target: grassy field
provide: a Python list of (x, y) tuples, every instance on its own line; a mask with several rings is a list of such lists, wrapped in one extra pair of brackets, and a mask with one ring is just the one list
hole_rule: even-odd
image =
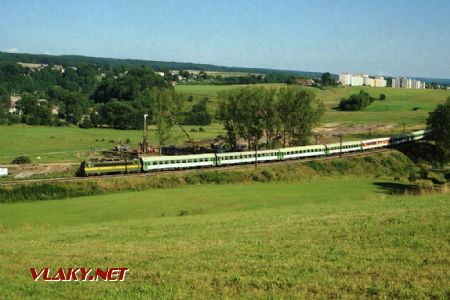
[[(138, 143), (142, 138), (142, 130), (118, 130), (103, 128), (81, 129), (77, 127), (53, 127), (18, 125), (11, 126), (0, 126), (0, 163), (9, 163), (16, 157), (20, 155), (28, 155), (34, 163), (43, 162), (68, 161), (79, 161), (91, 155), (96, 151), (103, 150), (111, 150), (121, 142), (125, 143), (127, 139), (131, 140), (128, 144), (132, 149), (136, 148)], [(219, 124), (213, 124), (209, 126), (203, 126), (204, 132), (198, 132), (199, 126), (183, 126), (194, 140), (202, 140), (212, 138), (216, 136), (223, 131)], [(184, 144), (187, 138), (179, 127), (174, 127), (172, 137), (168, 140), (167, 144)], [(156, 138), (155, 128), (149, 125), (149, 136), (150, 144), (155, 144)], [(196, 132), (190, 132), (194, 128)]]
[[(448, 271), (450, 264), (449, 246), (450, 214), (448, 194), (421, 196), (394, 196), (389, 194), (399, 184), (378, 179), (358, 179), (329, 177), (318, 181), (291, 183), (208, 185), (28, 203), (0, 204), (0, 293), (5, 299), (22, 298), (75, 298), (79, 299), (104, 298), (127, 298), (131, 299), (164, 298), (336, 298), (340, 297), (421, 298), (445, 299), (450, 293)], [(131, 270), (124, 283), (108, 283), (96, 282), (51, 284), (44, 282), (32, 282), (29, 267), (76, 267), (127, 267)]]
[[(395, 128), (403, 127), (403, 123), (412, 128), (423, 127), (424, 123), (429, 111), (432, 111), (437, 104), (444, 102), (446, 98), (450, 96), (450, 91), (442, 90), (425, 90), (382, 88), (364, 87), (343, 87), (331, 88), (324, 90), (306, 87), (306, 89), (314, 91), (319, 99), (323, 100), (326, 106), (326, 113), (323, 119), (323, 123), (331, 123), (340, 124), (348, 127), (360, 124), (376, 124), (391, 125)], [(385, 94), (387, 98), (385, 101), (376, 101), (363, 111), (355, 112), (342, 112), (335, 109), (338, 105), (341, 99), (358, 92), (365, 89), (372, 97), (378, 98), (381, 93)], [(213, 113), (216, 109), (218, 92), (224, 90), (237, 87), (237, 86), (188, 85), (187, 85), (178, 85), (176, 90), (185, 94), (194, 96), (194, 99), (200, 99), (204, 97), (208, 97), (210, 101), (210, 108)], [(267, 86), (278, 87), (283, 86), (282, 84), (272, 84)]]

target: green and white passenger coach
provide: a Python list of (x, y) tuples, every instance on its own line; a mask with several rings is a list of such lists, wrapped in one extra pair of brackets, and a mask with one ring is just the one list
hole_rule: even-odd
[(382, 138), (320, 145), (314, 145), (266, 150), (235, 152), (166, 156), (144, 156), (132, 160), (106, 161), (91, 161), (83, 162), (80, 167), (81, 174), (85, 176), (118, 173), (149, 172), (155, 171), (209, 167), (217, 167), (229, 165), (248, 164), (256, 161), (261, 162), (279, 161), (312, 157), (325, 156), (358, 151), (362, 151), (396, 145), (403, 143), (419, 140), (424, 138), (426, 134), (426, 130), (419, 130), (411, 133)]

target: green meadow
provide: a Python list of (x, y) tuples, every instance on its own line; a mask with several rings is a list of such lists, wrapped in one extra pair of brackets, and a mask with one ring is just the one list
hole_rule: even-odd
[[(350, 87), (341, 87), (322, 89), (307, 87), (304, 88), (313, 91), (324, 103), (326, 107), (326, 112), (322, 122), (326, 124), (331, 123), (348, 127), (356, 125), (375, 124), (391, 125), (398, 129), (403, 127), (403, 123), (411, 128), (423, 128), (424, 124), (429, 112), (433, 110), (436, 105), (445, 102), (445, 99), (450, 96), (450, 91), (444, 90), (424, 90), (389, 88), (359, 87)], [(210, 108), (213, 113), (216, 109), (218, 100), (217, 93), (223, 90), (239, 87), (240, 86), (202, 85), (177, 85), (176, 90), (188, 96), (191, 95), (196, 99), (208, 97), (210, 101)], [(376, 101), (369, 106), (366, 110), (354, 112), (343, 112), (335, 109), (338, 105), (340, 100), (360, 91), (365, 89), (373, 98), (378, 98), (381, 93), (385, 94), (387, 98), (383, 101)], [(285, 86), (282, 84), (271, 84), (262, 86), (278, 87)]]
[[(324, 177), (320, 180), (297, 183), (281, 183), (217, 185), (205, 185), (26, 203), (0, 204), (0, 293), (4, 299), (26, 298), (37, 299), (62, 298), (97, 299), (238, 298), (386, 298), (421, 298), (446, 299), (450, 293), (448, 271), (450, 264), (449, 246), (450, 214), (448, 194), (413, 196), (392, 195), (399, 183), (384, 179)], [(125, 281), (116, 283), (94, 282), (63, 283), (33, 282), (29, 267), (43, 268), (95, 267), (126, 267), (130, 269)]]
[[(143, 134), (142, 130), (118, 130), (106, 128), (99, 128), (83, 129), (76, 127), (53, 127), (39, 126), (13, 125), (11, 126), (0, 126), (0, 163), (9, 163), (16, 157), (20, 155), (26, 155), (30, 157), (33, 163), (44, 162), (58, 162), (63, 161), (76, 162), (93, 155), (100, 150), (111, 150), (121, 142), (125, 143), (129, 138), (128, 146), (134, 150), (142, 139)], [(204, 132), (198, 130), (200, 126), (183, 126), (185, 129), (194, 140), (205, 140), (213, 138), (223, 131), (219, 124), (213, 124), (209, 126), (203, 126)], [(174, 127), (170, 138), (167, 143), (168, 145), (173, 144), (183, 145), (187, 140), (186, 136), (179, 127)], [(150, 144), (156, 144), (156, 131), (154, 126), (149, 126), (149, 136)], [(191, 131), (193, 128), (195, 132)]]

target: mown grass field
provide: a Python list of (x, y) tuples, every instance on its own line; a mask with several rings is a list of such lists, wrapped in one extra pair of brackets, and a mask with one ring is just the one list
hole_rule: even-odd
[[(396, 183), (379, 179), (362, 179), (329, 177), (302, 183), (285, 183), (209, 185), (125, 193), (60, 200), (0, 205), (0, 293), (5, 299), (24, 298), (130, 299), (167, 298), (320, 298), (356, 297), (403, 298), (423, 298), (446, 299), (450, 293), (448, 271), (450, 264), (449, 246), (450, 214), (448, 194), (421, 196), (393, 196), (388, 193), (396, 187)], [(128, 267), (130, 271), (126, 281), (121, 283), (88, 282), (80, 283), (60, 283), (32, 282), (29, 267), (76, 267)]]

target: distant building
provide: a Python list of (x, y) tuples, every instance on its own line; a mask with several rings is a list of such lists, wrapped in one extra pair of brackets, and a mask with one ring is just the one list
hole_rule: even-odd
[(373, 86), (373, 79), (368, 76), (367, 74), (364, 74), (362, 75), (363, 79), (363, 85), (368, 86)]
[[(17, 63), (23, 67), (28, 68), (32, 71), (38, 71), (44, 68), (50, 66), (47, 64), (43, 64), (25, 63), (19, 62)], [(59, 72), (64, 73), (65, 71), (64, 67), (61, 65), (53, 65), (51, 69)], [(71, 67), (72, 69), (77, 70), (77, 68), (75, 67)]]
[(343, 85), (351, 85), (351, 79), (352, 75), (348, 73), (341, 73), (339, 76), (339, 82)]
[(42, 104), (47, 104), (48, 102), (48, 100), (44, 99), (38, 99), (37, 102), (39, 106)]
[(401, 81), (401, 88), (411, 88), (412, 86), (412, 80), (409, 78), (402, 78)]
[(385, 79), (383, 78), (385, 77), (375, 77), (375, 79), (373, 79), (373, 82), (371, 86), (376, 87), (386, 87), (387, 83)]
[(10, 104), (9, 113), (16, 113), (21, 114), (21, 112), (16, 110), (16, 102), (20, 100), (21, 100), (21, 96), (18, 96), (14, 95), (10, 97)]
[(392, 79), (392, 87), (399, 88), (418, 89), (425, 89), (426, 87), (426, 83), (422, 81), (414, 79), (408, 78), (403, 78), (401, 79), (397, 77)]
[(395, 77), (397, 78), (393, 78), (392, 81), (392, 88), (401, 88), (401, 81), (399, 77)]
[(354, 86), (362, 86), (364, 83), (364, 79), (362, 75), (358, 74), (351, 77), (351, 85)]
[[(381, 87), (387, 87), (387, 82), (384, 77), (380, 76), (373, 78), (369, 77), (369, 75), (365, 74), (354, 74), (354, 75), (347, 73), (339, 73), (339, 82), (343, 85), (359, 86), (366, 85), (364, 86)], [(408, 78), (404, 78), (396, 77), (392, 79), (392, 88), (398, 88), (421, 89), (426, 89), (426, 83), (422, 81), (414, 79)]]
[(59, 113), (59, 107), (54, 105), (53, 107), (52, 105), (52, 108), (51, 113), (54, 115), (58, 115)]
[(298, 79), (294, 82), (297, 84), (306, 86), (310, 86), (314, 85), (315, 81), (311, 79)]
[(354, 75), (347, 73), (341, 73), (339, 76), (339, 81), (342, 85), (361, 86), (385, 87), (386, 85), (386, 80), (382, 77), (378, 77), (372, 78), (367, 74), (354, 74)]

